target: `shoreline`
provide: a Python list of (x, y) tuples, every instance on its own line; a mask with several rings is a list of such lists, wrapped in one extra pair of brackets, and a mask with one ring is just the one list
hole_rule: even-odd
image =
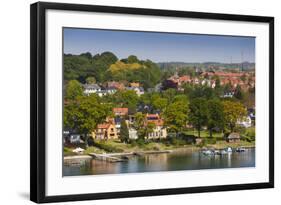
[[(192, 146), (190, 147), (181, 147), (168, 150), (154, 150), (138, 151), (119, 153), (107, 153), (101, 154), (93, 153), (77, 155), (68, 156), (64, 156), (64, 162), (68, 161), (69, 160), (81, 160), (85, 159), (85, 160), (89, 159), (93, 159), (96, 158), (92, 156), (96, 155), (112, 157), (120, 156), (124, 156), (128, 154), (130, 155), (141, 156), (151, 154), (161, 154), (165, 153), (182, 152), (189, 152), (200, 151), (202, 148), (196, 146)], [(210, 146), (205, 146), (206, 148), (213, 149), (224, 149), (228, 147), (236, 148), (238, 147), (242, 147), (248, 149), (256, 148), (255, 147), (255, 145), (239, 146), (223, 146), (218, 148), (217, 146), (213, 146), (209, 145)]]

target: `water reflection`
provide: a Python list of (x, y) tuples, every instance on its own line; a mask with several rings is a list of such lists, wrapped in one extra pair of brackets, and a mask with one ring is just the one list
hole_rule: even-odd
[(196, 151), (183, 151), (164, 154), (156, 154), (140, 156), (136, 156), (132, 157), (126, 162), (122, 162), (112, 163), (103, 161), (95, 160), (87, 160), (83, 163), (74, 166), (70, 164), (65, 164), (63, 172), (65, 176), (82, 175), (109, 174), (128, 173), (143, 172), (164, 171), (187, 170), (210, 169), (227, 168), (250, 167), (255, 167), (255, 149), (249, 149), (244, 152), (240, 153), (235, 152), (231, 154), (220, 155), (210, 156), (206, 156)]

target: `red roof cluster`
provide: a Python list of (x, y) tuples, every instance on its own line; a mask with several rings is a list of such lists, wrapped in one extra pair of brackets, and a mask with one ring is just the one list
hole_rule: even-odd
[(205, 75), (212, 76), (217, 76), (226, 78), (229, 77), (237, 77), (235, 78), (240, 77), (244, 75), (245, 75), (245, 73), (241, 73), (240, 71), (240, 73), (224, 72), (204, 72), (200, 75), (205, 76)]

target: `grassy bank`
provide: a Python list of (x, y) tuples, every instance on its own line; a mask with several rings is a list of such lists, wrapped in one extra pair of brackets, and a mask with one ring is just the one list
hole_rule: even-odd
[[(121, 142), (117, 140), (112, 140), (95, 142), (94, 146), (91, 146), (87, 148), (83, 147), (86, 151), (82, 154), (97, 153), (97, 154), (106, 153), (116, 153), (129, 152), (152, 151), (174, 150), (187, 149), (200, 149), (201, 147), (205, 147), (218, 149), (222, 149), (228, 147), (232, 147), (234, 148), (243, 146), (244, 147), (255, 147), (255, 142), (242, 141), (234, 143), (230, 143), (221, 140), (217, 141), (213, 139), (209, 141), (212, 143), (208, 143), (208, 139), (203, 145), (186, 144), (183, 140), (179, 139), (179, 141), (174, 141), (172, 144), (165, 141), (141, 143), (134, 142), (130, 144), (126, 144)], [(73, 156), (78, 154), (72, 152), (73, 148), (64, 148), (64, 156)]]

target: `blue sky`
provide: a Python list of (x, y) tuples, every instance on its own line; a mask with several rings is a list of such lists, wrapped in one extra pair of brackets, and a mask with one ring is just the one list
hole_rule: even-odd
[(251, 37), (241, 37), (223, 36), (209, 35), (187, 34), (155, 33), (157, 32), (140, 32), (120, 31), (108, 30), (86, 29), (80, 29), (64, 28), (64, 53), (79, 54), (85, 52), (91, 52), (93, 55), (107, 51), (111, 51), (120, 59), (128, 57), (130, 55), (135, 55), (140, 59), (144, 60), (149, 59), (155, 62), (169, 62), (173, 61), (188, 62), (205, 62), (240, 63), (243, 58), (243, 61), (255, 62), (255, 38)]

